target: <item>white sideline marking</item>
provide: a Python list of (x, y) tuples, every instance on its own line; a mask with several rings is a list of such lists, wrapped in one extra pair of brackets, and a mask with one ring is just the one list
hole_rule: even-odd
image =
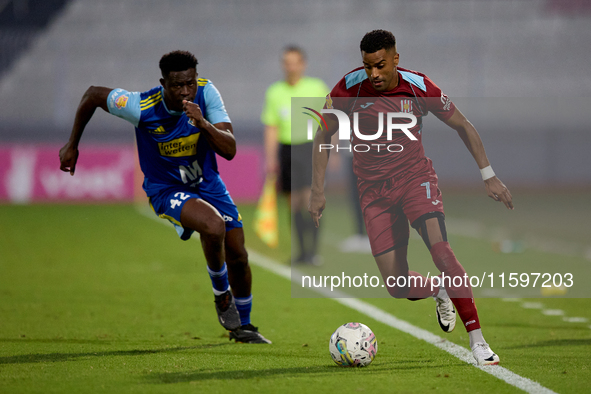
[(588, 322), (588, 319), (584, 317), (563, 317), (563, 321), (573, 323), (584, 323)]
[(544, 309), (546, 310), (542, 310), (542, 314), (549, 316), (561, 316), (565, 314), (566, 313), (562, 310), (558, 309)]
[[(521, 376), (501, 366), (480, 366), (476, 365), (471, 351), (463, 347), (448, 341), (443, 338), (400, 319), (364, 301), (354, 298), (334, 298), (336, 291), (330, 292), (323, 288), (311, 289), (328, 297), (343, 305), (355, 310), (367, 316), (419, 339), (423, 340), (449, 353), (459, 359), (511, 385), (528, 393), (535, 393), (556, 394), (555, 392), (527, 378)], [(286, 266), (251, 249), (248, 249), (251, 263), (274, 273), (290, 281), (301, 282), (301, 275), (296, 269)], [(159, 218), (147, 209), (137, 208), (138, 213), (166, 225), (170, 223)], [(333, 297), (329, 297), (332, 293)]]
[[(449, 353), (459, 359), (503, 381), (528, 393), (546, 393), (550, 394), (555, 392), (527, 378), (521, 376), (501, 366), (480, 366), (476, 365), (471, 351), (463, 347), (450, 342), (439, 336), (399, 319), (375, 306), (361, 300), (353, 298), (331, 298), (336, 301), (376, 320), (397, 329), (414, 337), (425, 341)], [(284, 278), (297, 283), (301, 282), (301, 274), (294, 269), (277, 262), (252, 250), (248, 250), (252, 263), (268, 270)], [(313, 289), (321, 293), (331, 294), (323, 288)]]
[(540, 302), (524, 302), (521, 306), (526, 309), (541, 309), (545, 306)]
[[(501, 226), (489, 227), (480, 222), (467, 219), (455, 218), (446, 216), (447, 229), (448, 233), (472, 238), (487, 240), (495, 242), (501, 241), (505, 239), (509, 240), (510, 229)], [(523, 237), (526, 248), (554, 254), (582, 257), (591, 261), (591, 248), (584, 244), (564, 241), (552, 238), (547, 238), (531, 233), (525, 233)]]

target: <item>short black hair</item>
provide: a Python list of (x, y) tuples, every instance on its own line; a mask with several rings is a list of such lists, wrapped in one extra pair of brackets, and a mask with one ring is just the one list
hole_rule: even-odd
[(283, 53), (294, 52), (298, 53), (301, 56), (302, 60), (306, 61), (307, 60), (305, 51), (300, 47), (296, 45), (289, 45), (285, 47), (284, 48)]
[(187, 51), (176, 50), (166, 54), (162, 56), (159, 63), (159, 67), (161, 71), (163, 77), (167, 77), (170, 72), (177, 71), (183, 71), (187, 70), (191, 68), (196, 68), (198, 62), (195, 56), (191, 53)]
[(378, 29), (380, 30), (374, 30), (366, 33), (360, 43), (360, 50), (366, 53), (374, 53), (382, 49), (388, 50), (396, 46), (396, 41), (395, 37), (391, 32), (384, 30)]

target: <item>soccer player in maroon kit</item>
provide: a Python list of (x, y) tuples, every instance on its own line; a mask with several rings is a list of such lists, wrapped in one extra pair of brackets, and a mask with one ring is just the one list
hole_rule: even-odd
[[(444, 93), (424, 74), (398, 67), (399, 59), (394, 34), (383, 30), (375, 30), (366, 34), (360, 44), (363, 66), (352, 71), (342, 78), (327, 97), (326, 109), (337, 109), (348, 115), (353, 129), (350, 140), (354, 155), (354, 171), (357, 176), (360, 201), (373, 255), (390, 294), (394, 297), (414, 300), (432, 297), (436, 299), (438, 320), (443, 331), (450, 332), (455, 328), (456, 308), (469, 334), (472, 352), (479, 365), (499, 364), (499, 359), (483, 338), (470, 284), (463, 280), (459, 287), (448, 279), (444, 279), (445, 287), (435, 283), (432, 288), (429, 279), (409, 269), (407, 259), (409, 224), (418, 231), (430, 251), (434, 262), (444, 278), (464, 277), (466, 272), (455, 256), (447, 240), (442, 199), (431, 160), (425, 156), (421, 141), (422, 118), (430, 112), (456, 131), (474, 158), (481, 171), (487, 193), (493, 200), (503, 202), (508, 209), (513, 209), (511, 193), (493, 173), (478, 132)], [(328, 128), (319, 128), (314, 141), (312, 192), (308, 209), (317, 227), (325, 207), (324, 181), (331, 144), (331, 136), (340, 128), (336, 116), (325, 115)], [(380, 133), (387, 121), (378, 122), (379, 117), (396, 112), (398, 127), (390, 133)], [(388, 284), (387, 277), (405, 277), (401, 287)], [(414, 119), (406, 114), (413, 114), (417, 123), (412, 125)]]

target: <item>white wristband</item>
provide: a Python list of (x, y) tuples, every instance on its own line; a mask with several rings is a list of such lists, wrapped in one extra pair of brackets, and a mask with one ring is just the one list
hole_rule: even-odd
[(481, 169), (480, 170), (482, 177), (483, 181), (484, 181), (491, 178), (495, 176), (495, 174), (491, 166), (490, 165), (486, 167)]

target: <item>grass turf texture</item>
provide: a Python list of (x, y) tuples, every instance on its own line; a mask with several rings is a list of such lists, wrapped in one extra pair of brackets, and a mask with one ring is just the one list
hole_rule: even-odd
[[(192, 392), (199, 389), (209, 392), (305, 392), (337, 390), (344, 392), (428, 392), (517, 392), (518, 390), (436, 348), (327, 299), (291, 298), (289, 282), (255, 266), (253, 322), (275, 343), (269, 347), (230, 343), (215, 315), (209, 279), (198, 241), (180, 242), (173, 230), (142, 216), (131, 206), (108, 206), (0, 206), (0, 392)], [(591, 333), (586, 324), (567, 323), (557, 316), (543, 316), (539, 310), (524, 309), (518, 304), (483, 298), (478, 303), (487, 340), (501, 356), (503, 366), (559, 392), (585, 392), (590, 379), (588, 355)], [(348, 370), (334, 365), (328, 353), (328, 338), (337, 326), (348, 321), (362, 321), (370, 326), (379, 340), (378, 356), (369, 368)], [(434, 316), (434, 303), (429, 300), (414, 302), (386, 299), (368, 299), (372, 303), (420, 327), (441, 335)], [(568, 316), (591, 317), (588, 299), (542, 299), (546, 307), (563, 309)], [(289, 257), (289, 242), (284, 240), (279, 250), (270, 251), (260, 244), (246, 225), (247, 246), (283, 261)], [(467, 336), (460, 326), (446, 338), (467, 347)], [(242, 206), (241, 211), (247, 224), (251, 222), (253, 206)], [(469, 239), (455, 249), (471, 244)]]

